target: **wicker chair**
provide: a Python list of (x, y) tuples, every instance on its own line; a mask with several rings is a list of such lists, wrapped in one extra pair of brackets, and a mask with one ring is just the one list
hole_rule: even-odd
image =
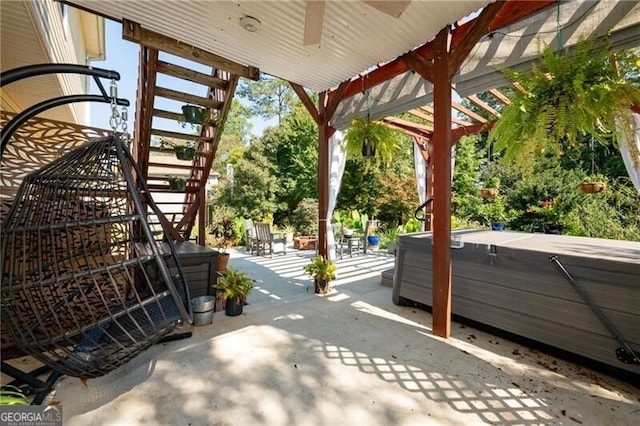
[[(31, 355), (59, 373), (86, 378), (101, 376), (119, 367), (170, 333), (185, 321), (191, 321), (188, 289), (172, 243), (168, 252), (163, 253), (160, 244), (154, 240), (146, 214), (160, 214), (152, 199), (141, 199), (148, 191), (144, 182), (134, 182), (132, 175), (141, 175), (124, 143), (116, 135), (93, 141), (73, 150), (36, 172), (26, 177), (2, 226), (2, 245), (0, 269), (2, 273), (2, 321), (18, 349)], [(177, 267), (179, 273), (172, 277), (167, 266), (169, 257)]]

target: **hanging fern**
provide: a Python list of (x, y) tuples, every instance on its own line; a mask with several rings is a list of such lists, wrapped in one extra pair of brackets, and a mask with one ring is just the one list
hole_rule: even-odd
[(375, 149), (375, 155), (372, 159), (373, 164), (377, 166), (382, 166), (391, 164), (402, 150), (401, 140), (397, 132), (379, 123), (373, 122), (369, 120), (353, 119), (350, 127), (345, 137), (347, 157), (353, 159), (362, 158), (362, 148), (366, 139)]
[[(488, 136), (498, 149), (504, 151), (506, 159), (525, 163), (531, 161), (537, 152), (553, 152), (561, 155), (563, 146), (575, 145), (587, 134), (603, 144), (613, 139), (620, 142), (620, 135), (616, 125), (622, 125), (623, 129), (629, 129), (630, 107), (634, 104), (640, 104), (640, 88), (624, 78), (628, 70), (617, 68), (621, 63), (614, 63), (610, 51), (610, 43), (606, 40), (596, 46), (594, 41), (580, 38), (571, 57), (567, 52), (558, 52), (546, 45), (541, 53), (538, 62), (529, 72), (503, 71), (508, 79), (519, 85), (519, 91), (511, 98), (512, 104), (504, 108), (501, 116)], [(632, 62), (620, 62), (625, 65)]]

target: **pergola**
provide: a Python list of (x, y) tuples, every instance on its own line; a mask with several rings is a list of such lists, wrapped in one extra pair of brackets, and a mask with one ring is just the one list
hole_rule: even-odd
[[(136, 155), (144, 170), (148, 170), (151, 138), (153, 117), (177, 119), (179, 113), (154, 110), (154, 97), (159, 96), (198, 103), (207, 107), (214, 117), (225, 119), (238, 77), (258, 78), (258, 70), (288, 80), (319, 127), (318, 197), (319, 201), (319, 253), (327, 255), (326, 231), (329, 187), (329, 139), (336, 129), (345, 127), (352, 117), (364, 117), (369, 109), (375, 119), (407, 110), (430, 117), (434, 125), (420, 127), (391, 118), (383, 118), (388, 124), (429, 139), (429, 178), (433, 194), (433, 332), (445, 338), (450, 335), (451, 299), (450, 218), (451, 179), (450, 154), (453, 141), (465, 134), (475, 132), (487, 126), (486, 122), (467, 122), (452, 119), (452, 108), (460, 110), (461, 106), (452, 103), (452, 85), (462, 97), (498, 87), (504, 83), (496, 68), (503, 66), (528, 67), (537, 54), (536, 37), (565, 46), (572, 44), (583, 32), (586, 36), (603, 35), (611, 28), (614, 48), (622, 48), (637, 45), (640, 10), (636, 2), (558, 2), (549, 0), (529, 1), (512, 0), (492, 2), (484, 0), (447, 2), (411, 1), (256, 1), (172, 2), (68, 0), (67, 3), (123, 23), (123, 37), (141, 44), (139, 84), (136, 112)], [(197, 212), (204, 208), (204, 186), (219, 139), (220, 120), (204, 125), (200, 137), (212, 153), (194, 162), (191, 169), (191, 188), (186, 197), (189, 207), (177, 229), (192, 226)], [(156, 75), (162, 72), (207, 85), (210, 89), (205, 100), (188, 98), (156, 85)], [(159, 52), (166, 52), (212, 66), (212, 75), (190, 74), (188, 70), (172, 67), (159, 59)], [(366, 105), (364, 93), (372, 93), (377, 101), (373, 106)], [(319, 92), (318, 106), (312, 102), (307, 90)]]

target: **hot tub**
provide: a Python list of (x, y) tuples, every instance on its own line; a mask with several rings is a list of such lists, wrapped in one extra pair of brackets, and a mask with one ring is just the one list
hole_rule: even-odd
[[(454, 230), (452, 234), (452, 314), (635, 373), (640, 375), (640, 365), (634, 362), (626, 363), (620, 360), (620, 343), (598, 317), (596, 311), (601, 311), (607, 321), (614, 326), (628, 348), (640, 353), (640, 242), (502, 231)], [(432, 306), (432, 233), (399, 235), (397, 242), (397, 253), (393, 287), (393, 301), (397, 304), (415, 302)], [(597, 307), (592, 310), (554, 261), (550, 260), (555, 256)]]

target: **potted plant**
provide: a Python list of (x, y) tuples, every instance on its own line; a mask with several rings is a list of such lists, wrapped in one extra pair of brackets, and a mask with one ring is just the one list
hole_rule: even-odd
[(400, 232), (401, 226), (394, 227), (389, 227), (388, 229), (380, 231), (380, 244), (382, 248), (386, 248), (388, 253), (395, 254), (396, 250), (396, 241), (397, 237)]
[(484, 198), (496, 198), (499, 194), (499, 178), (493, 177), (487, 181), (484, 187), (479, 189), (480, 195)]
[(166, 177), (169, 184), (170, 190), (176, 192), (183, 192), (186, 190), (186, 186), (187, 180), (183, 177), (174, 175), (170, 175)]
[(182, 119), (178, 121), (185, 128), (187, 123), (191, 125), (193, 129), (202, 124), (205, 120), (207, 111), (206, 109), (198, 106), (186, 104), (182, 106)]
[(235, 224), (235, 213), (232, 208), (224, 207), (219, 207), (212, 212), (213, 219), (208, 227), (209, 233), (213, 239), (213, 246), (218, 248), (219, 253), (218, 258), (217, 271), (223, 271), (227, 269), (229, 258), (228, 248), (234, 245), (238, 237), (238, 233)]
[(325, 259), (323, 256), (319, 255), (311, 259), (310, 263), (309, 263), (303, 267), (305, 273), (312, 277), (314, 280), (314, 292), (317, 294), (326, 294), (330, 288), (330, 281), (336, 278), (335, 273), (338, 267), (329, 259)]
[(288, 224), (286, 224), (282, 227), (282, 231), (284, 234), (286, 243), (290, 244), (293, 243), (295, 229), (292, 225)]
[(247, 297), (251, 290), (253, 285), (253, 281), (245, 272), (241, 272), (230, 266), (225, 272), (220, 274), (220, 277), (213, 286), (225, 300), (225, 311), (227, 316), (237, 316), (242, 314), (244, 305)]
[(574, 146), (586, 139), (582, 136), (589, 136), (605, 145), (612, 137), (620, 142), (628, 129), (632, 129), (630, 109), (632, 105), (640, 103), (640, 88), (626, 77), (632, 74), (634, 63), (621, 54), (617, 57), (610, 52), (610, 43), (606, 41), (594, 41), (581, 38), (575, 46), (573, 53), (555, 51), (549, 46), (544, 47), (535, 66), (528, 72), (504, 71), (506, 76), (521, 89), (511, 97), (511, 104), (503, 109), (500, 117), (489, 133), (489, 143), (495, 142), (496, 149), (504, 151), (505, 160), (516, 160), (522, 164), (532, 160), (535, 155), (542, 152), (562, 153), (564, 146)]
[(504, 230), (505, 226), (505, 222), (507, 219), (503, 198), (504, 197), (497, 197), (487, 202), (483, 206), (483, 211), (486, 222), (490, 223), (491, 229), (496, 231), (500, 231)]
[(193, 141), (189, 141), (185, 144), (174, 144), (174, 151), (177, 159), (184, 160), (189, 160), (187, 161), (193, 160), (196, 152), (195, 144)]
[(391, 163), (397, 156), (402, 148), (398, 133), (383, 124), (368, 120), (357, 119), (353, 119), (350, 128), (345, 136), (347, 156), (351, 158), (373, 158), (375, 165), (386, 165)]

